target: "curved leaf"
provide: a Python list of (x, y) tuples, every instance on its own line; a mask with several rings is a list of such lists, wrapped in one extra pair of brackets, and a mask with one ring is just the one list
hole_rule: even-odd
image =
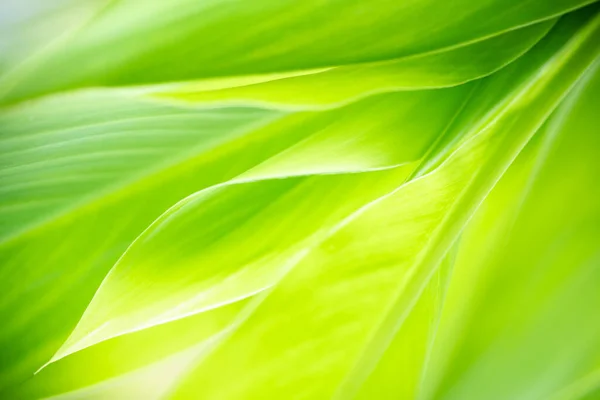
[(599, 192), (594, 189), (600, 177), (597, 106), (600, 101), (600, 65), (598, 62), (558, 110), (542, 132), (537, 159), (523, 163), (494, 191), (466, 231), (456, 258), (455, 271), (449, 286), (448, 300), (444, 306), (439, 334), (433, 352), (432, 368), (424, 384), (423, 399), (454, 399), (486, 397), (492, 399), (517, 398), (581, 398), (593, 391), (600, 355), (599, 349), (600, 325), (597, 315), (600, 299), (597, 288), (600, 277), (597, 225), (600, 221)]
[[(363, 125), (358, 117), (370, 109), (364, 105), (347, 119), (337, 117), (335, 125), (320, 132), (236, 179), (194, 194), (176, 205), (140, 236), (107, 277), (99, 293), (90, 306), (89, 315), (56, 358), (115, 336), (214, 307), (233, 298), (244, 297), (270, 287), (273, 276), (286, 259), (302, 252), (304, 248), (357, 208), (390, 190), (406, 178), (435, 136), (442, 132), (456, 111), (457, 99), (466, 94), (464, 88), (448, 92), (411, 94), (412, 102), (399, 109), (403, 103), (377, 101), (372, 109), (381, 119)], [(294, 166), (306, 168), (301, 174), (341, 172), (336, 168), (345, 165), (346, 171), (359, 168), (363, 170), (400, 166), (387, 171), (347, 175), (291, 177)], [(402, 133), (388, 128), (406, 118), (422, 122), (412, 128), (404, 123)], [(439, 104), (436, 119), (430, 119), (423, 105)], [(322, 157), (333, 149), (342, 152), (339, 160)], [(274, 179), (269, 170), (285, 175), (287, 179)], [(245, 199), (253, 199), (245, 208), (238, 207)], [(144, 285), (150, 276), (156, 277), (149, 286)], [(329, 165), (332, 161), (338, 165), (333, 171)], [(402, 101), (406, 95), (392, 95)], [(166, 271), (164, 262), (171, 267)], [(313, 201), (319, 198), (318, 207)]]
[[(585, 68), (598, 58), (598, 6), (555, 18), (592, 1), (572, 0), (510, 2), (417, 0), (402, 2), (229, 0), (156, 2), (132, 0), (6, 1), (0, 5), (0, 236), (0, 398), (29, 399), (58, 395), (67, 398), (398, 398), (595, 398), (600, 357), (597, 351), (597, 209), (594, 123), (598, 73)], [(561, 101), (561, 108), (540, 132), (531, 137)], [(561, 98), (580, 80), (566, 103)], [(54, 354), (53, 363), (32, 376)], [(407, 91), (458, 85), (451, 89)], [(98, 85), (115, 88), (76, 90)]]
[(520, 29), (485, 40), (457, 47), (404, 58), (337, 67), (298, 76), (287, 77), (257, 84), (248, 83), (228, 88), (215, 89), (205, 88), (203, 83), (177, 85), (174, 89), (167, 89), (167, 93), (159, 93), (158, 97), (175, 99), (195, 104), (212, 103), (248, 103), (289, 105), (323, 105), (343, 103), (353, 99), (371, 94), (389, 91), (444, 87), (458, 85), (490, 74), (508, 64), (528, 50), (546, 34), (555, 21), (549, 21)]
[[(44, 398), (63, 395), (84, 398), (148, 398), (152, 396), (158, 396), (172, 384), (168, 378), (177, 379), (182, 370), (200, 354), (208, 349), (217, 338), (226, 331), (235, 317), (249, 300), (243, 300), (217, 309), (106, 341), (50, 365), (22, 384), (2, 393), (4, 397), (16, 400), (21, 399)], [(153, 381), (142, 384), (146, 378)], [(153, 371), (160, 371), (160, 375), (156, 375)], [(105, 390), (113, 395), (103, 394)], [(176, 336), (178, 340), (171, 340)]]
[[(339, 109), (289, 112), (246, 107), (232, 107), (192, 109), (148, 101), (136, 91), (94, 90), (55, 96), (5, 109), (0, 117), (3, 134), (0, 140), (2, 236), (0, 282), (1, 290), (0, 313), (6, 324), (0, 332), (0, 347), (6, 361), (2, 365), (1, 386), (20, 380), (47, 361), (68, 335), (106, 274), (136, 237), (173, 204), (198, 190), (233, 179), (244, 180), (330, 173), (346, 173), (383, 169), (415, 160), (440, 132), (471, 89), (467, 87), (439, 91), (409, 92), (376, 96)], [(423, 105), (435, 106), (440, 113), (433, 119)]]
[[(452, 152), (437, 168), (373, 201), (331, 227), (324, 236), (278, 261), (274, 276), (277, 286), (256, 298), (214, 352), (202, 356), (197, 367), (173, 395), (177, 398), (192, 398), (201, 386), (203, 396), (223, 398), (284, 397), (292, 394), (297, 397), (329, 397), (335, 394), (341, 398), (349, 398), (357, 394), (402, 325), (439, 262), (475, 209), (568, 91), (598, 55), (598, 17), (586, 22), (587, 16), (580, 14), (565, 21), (543, 46), (519, 61), (528, 79), (517, 79), (513, 88), (501, 84), (512, 77), (518, 65), (495, 76), (481, 90), (490, 90), (492, 98), (501, 98), (491, 113), (481, 115), (478, 122), (459, 117), (469, 128), (468, 132), (447, 135), (450, 144), (455, 136), (459, 144), (440, 147)], [(161, 235), (174, 236), (178, 228), (199, 220), (189, 219), (194, 214), (202, 217), (205, 203), (192, 201), (174, 209), (161, 219), (136, 242), (104, 283), (80, 324), (57, 358), (106, 338), (94, 337), (93, 330), (114, 326), (108, 308), (127, 292), (134, 298), (144, 294), (131, 291), (136, 268), (141, 268), (145, 277), (153, 276), (152, 271), (164, 274), (164, 268), (160, 268), (161, 258), (170, 261), (175, 253), (182, 261), (191, 260), (191, 265), (205, 269), (215, 263), (196, 258), (210, 247), (187, 247), (187, 252), (162, 252), (159, 246)], [(161, 300), (173, 289), (161, 279), (152, 278), (144, 290), (155, 289)], [(248, 266), (244, 273), (255, 271), (264, 276), (261, 268), (270, 264), (260, 259), (258, 263), (240, 263)], [(172, 278), (181, 290), (181, 282), (192, 285), (192, 279), (175, 269)], [(268, 212), (270, 208), (249, 204), (240, 209), (238, 200), (233, 217), (250, 211), (255, 206)], [(241, 227), (249, 230), (270, 219), (258, 216)], [(226, 194), (220, 194), (212, 204), (230, 209)], [(144, 312), (143, 305), (125, 299), (125, 308)], [(253, 257), (254, 246), (250, 245), (234, 257)], [(274, 235), (262, 246), (290, 239)], [(229, 228), (216, 223), (226, 241)], [(253, 190), (259, 190), (264, 182), (248, 183)], [(159, 265), (144, 271), (150, 260), (156, 260)], [(364, 232), (379, 232), (366, 240)], [(211, 237), (220, 237), (208, 224)], [(211, 218), (218, 220), (224, 213), (220, 211)], [(216, 250), (218, 258), (229, 254)], [(505, 90), (502, 96), (493, 90)]]
[[(599, 22), (597, 18), (543, 67), (535, 80), (520, 93), (486, 130), (472, 139), (434, 172), (410, 183), (359, 216), (294, 268), (245, 322), (210, 355), (199, 360), (199, 366), (175, 393), (174, 398), (189, 398), (201, 388), (203, 395), (223, 399), (245, 397), (329, 397), (336, 393), (341, 398), (352, 398), (376, 364), (435, 267), (444, 250), (453, 240), (449, 230), (460, 228), (483, 195), (488, 190), (562, 97), (556, 90), (559, 81), (565, 92), (598, 54), (596, 36)], [(376, 231), (378, 235), (367, 240), (359, 233)], [(284, 364), (294, 373), (278, 374)], [(243, 377), (232, 382), (232, 376)]]
[[(213, 1), (174, 0), (167, 3), (129, 0), (112, 3), (66, 38), (27, 65), (18, 67), (5, 76), (0, 85), (7, 101), (12, 101), (55, 91), (85, 86), (108, 85), (123, 85), (181, 81), (220, 76), (249, 75), (337, 66), (395, 59), (451, 48), (484, 39), (557, 16), (592, 2), (592, 0), (536, 0), (518, 4), (501, 0), (440, 2), (433, 0), (417, 0), (406, 3), (394, 3), (387, 0), (374, 0), (367, 4), (360, 0), (336, 0), (320, 1), (292, 0), (276, 2), (270, 0), (240, 1), (217, 0)], [(494, 69), (506, 63), (504, 55), (499, 51)], [(529, 41), (528, 35), (538, 36), (535, 30), (522, 32), (520, 40)], [(452, 71), (455, 66), (448, 64), (448, 70)], [(460, 62), (467, 69), (469, 63)]]

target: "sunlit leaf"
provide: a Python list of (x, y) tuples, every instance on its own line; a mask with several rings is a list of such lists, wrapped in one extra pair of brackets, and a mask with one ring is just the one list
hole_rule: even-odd
[[(390, 168), (415, 161), (445, 128), (448, 122), (470, 92), (470, 86), (441, 91), (413, 92), (381, 95), (335, 110), (290, 112), (248, 107), (235, 107), (192, 109), (157, 103), (136, 92), (105, 90), (60, 95), (6, 109), (0, 117), (0, 124), (3, 128), (0, 213), (3, 217), (1, 250), (3, 295), (0, 304), (0, 312), (8, 323), (0, 333), (0, 343), (7, 361), (3, 366), (16, 375), (34, 371), (50, 358), (71, 330), (103, 278), (135, 238), (168, 208), (198, 190), (233, 179), (238, 181), (295, 176), (297, 183), (311, 180), (300, 176), (315, 174), (349, 173)], [(354, 185), (352, 176), (337, 178), (332, 176), (315, 179), (322, 187), (337, 179), (345, 180), (347, 191), (368, 183)], [(439, 114), (432, 119), (426, 106), (435, 106)], [(5, 373), (2, 379), (19, 379)], [(339, 157), (327, 156), (339, 150)], [(23, 372), (14, 366), (21, 362)]]
[(471, 1), (235, 0), (153, 2), (140, 0), (5, 0), (0, 9), (0, 398), (19, 399), (379, 399), (595, 399), (600, 388), (598, 238), (600, 196), (598, 163), (600, 15), (592, 0)]

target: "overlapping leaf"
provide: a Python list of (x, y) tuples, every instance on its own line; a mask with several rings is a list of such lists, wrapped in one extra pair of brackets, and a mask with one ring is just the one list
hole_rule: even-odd
[[(460, 88), (446, 91), (387, 95), (347, 107), (348, 118), (344, 118), (336, 111), (334, 125), (325, 128), (296, 146), (224, 185), (214, 186), (189, 197), (174, 207), (136, 240), (136, 244), (122, 257), (103, 285), (110, 293), (107, 298), (111, 312), (100, 296), (91, 307), (97, 307), (105, 317), (94, 316), (85, 329), (95, 334), (76, 346), (86, 346), (107, 338), (176, 318), (269, 288), (274, 273), (287, 259), (304, 251), (307, 246), (361, 206), (389, 191), (404, 181), (435, 136), (443, 132), (469, 88)], [(424, 111), (423, 104), (436, 105), (437, 115), (432, 119)], [(328, 160), (323, 156), (334, 149), (343, 153), (335, 160)], [(347, 175), (340, 172), (365, 171), (383, 168), (390, 170)], [(376, 120), (362, 118), (369, 109), (378, 116)], [(123, 279), (126, 286), (118, 289), (110, 287)], [(128, 287), (126, 282), (139, 282), (141, 291), (134, 287)], [(100, 329), (107, 317), (112, 321)], [(396, 125), (404, 127), (401, 131), (391, 128)], [(275, 179), (283, 174), (288, 179)], [(422, 123), (413, 125), (417, 117)], [(251, 199), (243, 208), (244, 199)], [(416, 109), (423, 113), (419, 119)], [(138, 242), (143, 249), (137, 252)], [(114, 295), (120, 298), (116, 303)]]
[[(556, 118), (509, 175), (451, 255), (444, 256), (470, 216), (528, 141), (598, 54), (597, 8), (591, 7), (556, 21), (556, 17), (589, 2), (572, 0), (510, 4), (503, 1), (463, 2), (414, 1), (400, 4), (329, 1), (252, 2), (123, 2), (83, 1), (76, 10), (66, 1), (37, 21), (49, 21), (24, 35), (18, 11), (5, 31), (13, 35), (1, 60), (0, 94), (6, 103), (0, 114), (0, 237), (0, 316), (6, 323), (0, 334), (0, 387), (23, 381), (54, 355), (54, 362), (28, 382), (3, 393), (12, 398), (37, 398), (72, 391), (60, 398), (235, 398), (452, 398), (521, 396), (569, 398), (593, 392), (598, 355), (590, 351), (597, 326), (593, 318), (580, 335), (574, 327), (593, 312), (595, 275), (590, 266), (586, 283), (574, 276), (593, 260), (594, 241), (580, 221), (594, 221), (597, 195), (589, 192), (577, 215), (547, 222), (555, 208), (532, 211), (546, 196), (561, 197), (566, 205), (585, 194), (597, 175), (583, 172), (593, 160), (594, 139), (579, 133), (563, 151), (546, 155), (554, 137), (591, 130), (590, 113), (595, 87), (588, 79)], [(548, 354), (537, 361), (524, 357), (523, 369), (510, 369), (514, 354), (531, 349)], [(572, 228), (575, 233), (556, 244), (563, 257), (549, 264), (542, 258), (557, 237)], [(529, 219), (515, 224), (496, 222), (523, 202)], [(528, 250), (529, 224), (545, 226), (547, 232)], [(566, 356), (548, 352), (561, 340), (578, 337)], [(552, 181), (566, 161), (581, 179)], [(554, 275), (538, 280), (528, 261), (549, 265)], [(536, 340), (555, 318), (566, 325), (544, 341)], [(509, 233), (515, 236), (489, 257), (477, 257)], [(71, 91), (77, 87), (152, 84), (144, 87)], [(530, 296), (533, 304), (518, 317), (513, 311)], [(510, 280), (522, 270), (527, 280), (520, 286)], [(557, 305), (582, 311), (570, 319)], [(498, 318), (486, 317), (487, 307), (506, 313)], [(59, 91), (69, 92), (25, 102), (21, 100)], [(561, 360), (561, 368), (548, 368), (543, 360)], [(458, 333), (483, 327), (483, 335)], [(499, 271), (507, 256), (513, 268)], [(461, 85), (451, 89), (405, 91)], [(85, 315), (64, 343), (85, 308)]]
[[(378, 0), (366, 4), (360, 0), (327, 2), (298, 0), (276, 2), (269, 0), (234, 2), (222, 0), (212, 1), (175, 0), (168, 3), (126, 0), (109, 2), (94, 16), (85, 19), (56, 44), (28, 63), (17, 64), (5, 77), (1, 87), (8, 99), (13, 100), (69, 88), (98, 85), (124, 85), (187, 80), (219, 76), (229, 76), (300, 70), (396, 59), (447, 49), (453, 53), (458, 46), (458, 54), (424, 59), (424, 70), (420, 72), (408, 61), (409, 74), (423, 83), (410, 87), (438, 85), (454, 78), (457, 83), (465, 80), (468, 70), (480, 75), (482, 70), (493, 70), (504, 64), (507, 50), (519, 53), (518, 47), (540, 35), (535, 28), (509, 34), (505, 49), (492, 44), (491, 51), (477, 45), (461, 50), (462, 46), (556, 16), (591, 2), (586, 0), (533, 1), (515, 4), (500, 0), (445, 2), (422, 0), (398, 3)], [(432, 67), (433, 77), (423, 73)]]
[[(376, 364), (394, 335), (443, 254), (471, 213), (575, 81), (596, 56), (597, 19), (580, 26), (585, 16), (566, 21), (545, 44), (518, 63), (535, 66), (522, 69), (528, 77), (503, 95), (494, 92), (506, 78), (522, 68), (516, 64), (480, 88), (502, 99), (492, 114), (485, 116), (465, 134), (459, 149), (434, 172), (411, 183), (338, 224), (330, 225), (324, 243), (291, 247), (291, 253), (281, 252), (281, 243), (295, 239), (288, 234), (280, 244), (273, 237), (257, 235), (257, 240), (277, 244), (279, 258), (274, 262), (260, 253), (252, 242), (245, 251), (242, 238), (251, 237), (246, 233), (237, 237), (223, 211), (212, 212), (218, 222), (210, 222), (211, 209), (204, 204), (228, 208), (228, 194), (219, 190), (212, 201), (203, 193), (194, 196), (165, 215), (136, 242), (105, 281), (81, 323), (58, 357), (141, 326), (189, 314), (190, 305), (200, 310), (205, 306), (206, 290), (196, 284), (197, 279), (210, 290), (219, 290), (209, 266), (231, 264), (241, 269), (242, 279), (232, 284), (228, 274), (219, 278), (225, 282), (225, 297), (207, 298), (217, 304), (244, 292), (253, 293), (259, 288), (266, 289), (284, 273), (284, 278), (273, 291), (266, 290), (264, 303), (256, 300), (249, 318), (200, 366), (193, 379), (180, 390), (188, 398), (199, 384), (205, 394), (222, 397), (278, 395), (304, 390), (307, 396), (327, 396), (336, 393), (343, 398), (354, 395)], [(280, 235), (260, 199), (271, 202), (282, 195), (267, 182), (247, 183), (256, 192), (253, 203), (240, 209), (238, 201), (231, 225), (254, 231), (263, 223), (270, 228), (267, 232)], [(275, 372), (283, 367), (266, 362), (270, 351), (280, 353), (290, 351), (286, 364), (294, 363), (296, 373), (283, 377)], [(241, 370), (257, 372), (224, 391), (222, 384), (236, 373), (226, 360), (235, 358)], [(324, 352), (319, 346), (328, 346), (328, 358), (322, 361), (326, 367), (308, 369), (308, 359)], [(173, 241), (192, 225), (205, 227), (206, 231), (198, 230), (190, 243)], [(329, 374), (320, 386), (303, 387), (302, 380), (325, 371)], [(238, 250), (231, 263), (226, 247), (216, 247), (212, 256), (214, 237), (226, 245), (233, 242)], [(302, 229), (294, 215), (298, 207), (280, 225)], [(369, 241), (358, 233), (372, 231), (378, 226), (378, 236)], [(281, 379), (280, 393), (268, 382), (272, 379)], [(151, 277), (152, 286), (140, 285), (144, 277)], [(275, 204), (276, 215), (282, 218), (286, 213)], [(189, 268), (198, 269), (202, 275), (195, 279)], [(302, 324), (303, 330), (296, 329), (292, 321)], [(383, 234), (381, 227), (389, 228), (389, 237)], [(298, 346), (306, 346), (303, 351), (291, 350)], [(158, 299), (162, 302), (148, 303), (148, 299)], [(376, 293), (368, 292), (371, 287), (378, 287)], [(264, 213), (256, 216), (255, 206)], [(279, 185), (293, 185), (294, 181), (288, 181)], [(240, 198), (250, 197), (243, 190)], [(119, 312), (130, 318), (119, 319)], [(536, 65), (540, 57), (548, 60)], [(256, 350), (242, 353), (241, 348)], [(228, 365), (226, 372), (218, 365)], [(184, 288), (193, 287), (188, 295)], [(141, 319), (131, 318), (137, 312)]]
[(506, 398), (583, 398), (599, 381), (592, 379), (599, 362), (598, 343), (600, 325), (596, 313), (600, 302), (597, 289), (600, 260), (597, 243), (600, 212), (596, 183), (600, 175), (596, 160), (600, 148), (596, 131), (598, 116), (596, 110), (600, 84), (600, 63), (593, 68), (546, 126), (535, 146), (511, 172), (484, 205), (482, 210), (466, 232), (457, 256), (431, 364), (432, 370), (424, 386), (427, 390), (422, 398), (458, 399), (467, 397)]
[[(173, 204), (198, 190), (232, 179), (245, 180), (329, 173), (351, 173), (388, 168), (416, 160), (443, 129), (471, 90), (468, 86), (444, 91), (410, 92), (376, 96), (339, 109), (289, 112), (249, 107), (233, 107), (193, 109), (161, 104), (144, 98), (136, 91), (93, 91), (61, 95), (6, 109), (0, 118), (2, 128), (2, 227), (2, 314), (8, 324), (1, 334), (8, 373), (2, 375), (8, 380), (39, 368), (55, 351), (80, 316), (100, 282), (135, 238)], [(425, 106), (435, 106), (439, 114), (432, 119)], [(337, 177), (319, 179), (323, 186)], [(352, 189), (352, 177), (346, 177), (347, 189)], [(342, 151), (338, 157), (329, 157), (332, 151)], [(20, 362), (24, 371), (14, 366)]]

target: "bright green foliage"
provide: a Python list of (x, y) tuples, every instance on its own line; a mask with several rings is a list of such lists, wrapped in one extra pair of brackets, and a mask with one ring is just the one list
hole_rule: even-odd
[(444, 400), (514, 399), (591, 400), (600, 396), (600, 7), (583, 0), (480, 1), (246, 0), (63, 0), (9, 2), (0, 7), (0, 147), (0, 399), (317, 399), (393, 399)]

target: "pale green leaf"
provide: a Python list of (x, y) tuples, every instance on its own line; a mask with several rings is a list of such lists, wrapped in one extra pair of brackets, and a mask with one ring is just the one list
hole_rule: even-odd
[[(243, 300), (227, 306), (169, 323), (110, 340), (84, 350), (50, 365), (22, 384), (5, 393), (8, 398), (16, 399), (44, 398), (71, 392), (68, 396), (93, 397), (111, 398), (144, 397), (159, 394), (161, 388), (168, 389), (171, 383), (167, 378), (177, 379), (185, 366), (203, 351), (207, 350), (220, 334), (224, 332), (241, 309), (246, 305), (247, 300)], [(105, 389), (113, 395), (103, 395)], [(145, 393), (136, 397), (131, 393)], [(161, 371), (159, 377), (152, 371)], [(152, 380), (141, 384), (146, 379)]]
[[(146, 99), (144, 92), (121, 90), (93, 90), (54, 96), (5, 109), (0, 116), (3, 134), (0, 140), (2, 239), (0, 257), (2, 261), (0, 312), (7, 324), (0, 334), (0, 345), (11, 373), (1, 373), (3, 382), (11, 382), (37, 369), (48, 360), (68, 335), (106, 274), (136, 237), (174, 203), (199, 190), (233, 179), (240, 181), (293, 176), (300, 182), (305, 175), (357, 172), (384, 169), (415, 161), (444, 129), (471, 89), (467, 86), (440, 91), (409, 92), (376, 96), (345, 107), (331, 110), (290, 112), (248, 107), (210, 107), (195, 109), (168, 105)], [(432, 119), (426, 106), (436, 107), (437, 115)], [(347, 189), (351, 190), (352, 177), (347, 177)]]
[[(548, 41), (479, 88), (500, 100), (491, 112), (480, 116), (478, 122), (463, 118), (469, 131), (447, 136), (459, 138), (458, 146), (443, 146), (452, 153), (436, 169), (390, 192), (333, 225), (324, 236), (308, 246), (300, 246), (276, 262), (277, 268), (269, 267), (269, 258), (233, 264), (245, 266), (240, 273), (256, 273), (261, 277), (273, 270), (278, 285), (258, 295), (215, 351), (198, 360), (199, 365), (182, 387), (176, 390), (176, 397), (191, 398), (201, 386), (203, 394), (210, 398), (271, 397), (330, 397), (348, 398), (354, 396), (379, 362), (442, 258), (478, 205), (572, 86), (598, 55), (598, 17), (585, 23), (585, 14), (565, 21)], [(197, 258), (212, 250), (211, 245), (175, 247), (176, 251), (163, 251), (158, 245), (162, 236), (173, 238), (178, 229), (207, 219), (205, 202), (187, 201), (169, 212), (137, 240), (103, 284), (79, 326), (57, 358), (115, 335), (115, 331), (95, 338), (93, 330), (111, 329), (115, 311), (109, 309), (127, 293), (134, 301), (126, 299), (122, 309), (146, 311), (135, 300), (152, 288), (157, 300), (154, 315), (180, 311), (171, 304), (161, 305), (168, 293), (178, 293), (195, 279), (188, 274), (190, 266), (202, 271), (227, 259), (232, 254), (216, 247), (214, 259)], [(244, 233), (266, 224), (266, 244), (278, 239), (284, 243), (295, 236), (279, 238), (268, 208), (252, 203), (240, 207), (239, 201), (228, 204), (226, 192), (217, 193), (212, 205), (223, 208), (211, 218), (218, 221), (227, 214)], [(236, 235), (228, 226), (217, 223), (213, 229), (208, 225), (206, 237), (238, 244), (234, 259), (254, 258), (255, 244), (244, 248), (242, 238), (252, 237), (247, 234)], [(517, 79), (513, 88), (500, 85), (519, 68), (520, 63), (528, 79)], [(286, 215), (280, 226), (296, 226), (299, 207)], [(160, 267), (161, 260), (172, 261), (176, 254), (185, 273), (169, 264), (170, 270)], [(279, 199), (277, 189), (253, 200)], [(261, 190), (267, 182), (247, 183), (249, 190)], [(137, 289), (141, 276), (149, 277), (151, 285)], [(314, 230), (308, 221), (303, 221), (298, 230)], [(236, 218), (240, 215), (249, 222), (240, 225)], [(254, 206), (266, 212), (255, 216)], [(377, 236), (365, 237), (364, 232), (376, 232)], [(140, 257), (148, 257), (145, 262), (134, 263)], [(136, 267), (144, 272), (136, 277)], [(183, 304), (184, 294), (175, 304)], [(158, 264), (148, 267), (150, 259)], [(505, 90), (503, 96), (493, 90)], [(128, 331), (120, 325), (116, 330)], [(234, 292), (225, 292), (231, 299)], [(256, 235), (257, 244), (263, 238)]]
[(0, 399), (134, 399), (171, 398), (246, 399), (293, 398), (382, 399), (596, 399), (600, 368), (598, 308), (598, 138), (598, 6), (583, 7), (592, 0), (469, 1), (247, 0), (172, 1), (118, 0), (4, 0), (0, 8)]
[[(461, 88), (448, 91), (396, 94), (373, 99), (347, 107), (347, 119), (335, 111), (335, 124), (326, 127), (297, 145), (225, 184), (214, 186), (190, 196), (172, 208), (139, 237), (107, 277), (86, 315), (92, 315), (90, 320), (85, 320), (57, 358), (108, 338), (198, 312), (267, 289), (272, 283), (273, 277), (289, 257), (296, 258), (308, 246), (361, 206), (388, 192), (406, 179), (435, 137), (443, 132), (469, 88)], [(389, 171), (354, 174), (340, 174), (349, 171), (365, 171), (383, 168)], [(425, 106), (435, 105), (437, 112), (435, 119), (430, 117)], [(340, 151), (340, 158), (325, 157), (333, 151)], [(364, 118), (367, 114), (378, 118)], [(393, 128), (402, 125), (402, 131)]]
[(432, 368), (424, 384), (423, 399), (456, 399), (485, 397), (491, 399), (522, 398), (582, 398), (598, 384), (597, 373), (600, 361), (600, 324), (597, 315), (600, 299), (598, 290), (600, 257), (597, 227), (600, 221), (597, 183), (600, 177), (598, 160), (600, 145), (597, 133), (600, 80), (600, 66), (598, 62), (547, 124), (536, 144), (537, 152), (532, 149), (494, 191), (465, 233), (458, 252), (431, 364)]

